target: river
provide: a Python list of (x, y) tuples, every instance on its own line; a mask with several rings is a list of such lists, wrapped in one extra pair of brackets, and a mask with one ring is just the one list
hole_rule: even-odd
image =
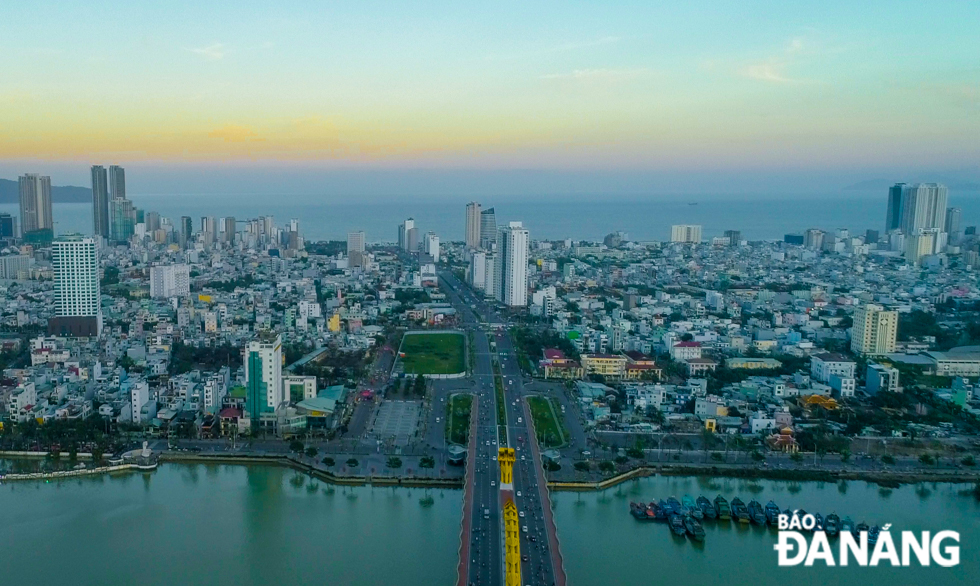
[[(973, 485), (925, 484), (889, 489), (858, 481), (835, 483), (767, 481), (683, 477), (648, 477), (597, 493), (554, 493), (555, 516), (569, 583), (575, 586), (644, 585), (654, 584), (684, 586), (718, 584), (736, 586), (788, 585), (897, 586), (941, 583), (945, 586), (980, 584), (980, 503), (969, 493)], [(776, 531), (728, 522), (703, 522), (707, 537), (702, 545), (674, 537), (662, 522), (638, 522), (629, 515), (629, 502), (680, 497), (705, 495), (711, 500), (720, 493), (729, 500), (738, 495), (747, 503), (754, 498), (764, 505), (771, 498), (782, 508), (802, 508), (812, 513), (850, 515), (855, 523), (892, 524), (892, 534), (905, 530), (938, 532), (947, 529), (961, 532), (961, 561), (959, 567), (856, 567), (852, 561), (850, 567), (777, 567)], [(837, 560), (837, 541), (830, 540)]]
[[(461, 491), (330, 486), (281, 467), (261, 466), (164, 464), (153, 473), (79, 479), (47, 483), (10, 483), (0, 486), (0, 572), (3, 584), (195, 586), (297, 584), (392, 585), (403, 586), (453, 584), (456, 569), (462, 495)], [(970, 485), (926, 484), (888, 489), (862, 482), (833, 483), (761, 481), (683, 477), (657, 477), (638, 480), (601, 492), (553, 494), (556, 519), (569, 581), (573, 586), (726, 584), (738, 586), (783, 585), (899, 586), (940, 582), (946, 586), (980, 584), (980, 503), (970, 493)], [(773, 499), (782, 507), (801, 507), (813, 512), (834, 512), (874, 524), (893, 523), (892, 532), (949, 529), (961, 532), (961, 564), (954, 568), (873, 568), (777, 568), (774, 530), (706, 522), (707, 540), (702, 546), (672, 536), (662, 523), (639, 523), (628, 515), (628, 502), (688, 494), (722, 495), (764, 502)], [(420, 502), (431, 495), (431, 505)]]
[[(162, 464), (156, 472), (45, 483), (12, 482), (0, 487), (0, 583), (12, 585), (94, 585), (189, 586), (314, 584), (431, 586), (455, 581), (462, 501), (462, 491), (330, 486), (281, 467), (262, 466)], [(419, 502), (428, 494), (433, 498), (430, 506)]]

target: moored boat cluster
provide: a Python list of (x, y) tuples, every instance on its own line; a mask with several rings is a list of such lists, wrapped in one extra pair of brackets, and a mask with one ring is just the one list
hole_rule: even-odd
[(881, 529), (876, 525), (871, 528), (863, 522), (855, 525), (850, 517), (840, 518), (835, 512), (824, 517), (819, 513), (811, 515), (802, 509), (791, 511), (787, 509), (782, 512), (772, 499), (764, 506), (752, 499), (747, 505), (737, 496), (730, 501), (719, 495), (712, 501), (702, 495), (695, 500), (688, 494), (679, 501), (675, 496), (648, 503), (630, 502), (630, 514), (639, 521), (659, 521), (666, 522), (673, 534), (679, 537), (689, 536), (694, 541), (702, 542), (705, 538), (705, 532), (701, 522), (705, 520), (725, 522), (732, 520), (741, 523), (778, 528), (780, 514), (790, 521), (795, 517), (801, 529), (807, 531), (824, 531), (830, 538), (846, 532), (856, 535), (866, 531), (870, 545), (876, 543)]

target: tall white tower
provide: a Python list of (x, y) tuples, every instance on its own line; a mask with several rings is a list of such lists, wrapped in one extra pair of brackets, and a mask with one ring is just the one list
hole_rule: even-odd
[(55, 302), (56, 317), (69, 319), (56, 319), (57, 328), (48, 327), (55, 334), (62, 333), (70, 335), (97, 335), (101, 334), (102, 318), (100, 304), (100, 292), (98, 250), (95, 239), (75, 234), (67, 234), (52, 242), (52, 261), (54, 276)]
[(513, 307), (523, 307), (527, 305), (527, 271), (529, 236), (529, 231), (523, 227), (522, 222), (510, 222), (508, 226), (500, 228), (498, 232), (497, 243), (498, 247), (494, 269), (495, 273), (494, 284), (496, 293), (495, 297), (506, 305)]

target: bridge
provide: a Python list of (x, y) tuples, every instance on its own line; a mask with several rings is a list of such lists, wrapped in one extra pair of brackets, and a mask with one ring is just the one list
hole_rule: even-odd
[[(524, 398), (523, 380), (512, 341), (505, 329), (489, 329), (479, 324), (505, 322), (492, 308), (449, 272), (441, 275), (445, 291), (459, 313), (463, 328), (474, 333), (476, 359), (473, 372), (475, 401), (471, 418), (470, 441), (464, 490), (464, 504), (457, 586), (565, 586), (566, 578), (539, 447), (531, 423), (530, 409)], [(498, 398), (497, 384), (503, 389)]]

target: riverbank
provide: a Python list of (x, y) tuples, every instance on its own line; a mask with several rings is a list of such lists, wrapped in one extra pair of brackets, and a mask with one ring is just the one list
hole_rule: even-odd
[(436, 478), (412, 476), (382, 475), (338, 475), (321, 467), (288, 455), (230, 454), (194, 454), (162, 452), (159, 460), (164, 462), (185, 463), (238, 464), (242, 465), (253, 464), (275, 465), (290, 468), (310, 475), (328, 483), (347, 486), (399, 486), (419, 488), (462, 489), (462, 480), (453, 478)]
[(973, 470), (955, 471), (933, 471), (922, 469), (913, 471), (863, 470), (822, 470), (730, 467), (712, 465), (669, 464), (654, 466), (641, 466), (596, 482), (549, 481), (548, 485), (550, 489), (558, 491), (600, 491), (637, 478), (659, 475), (664, 476), (697, 476), (744, 479), (754, 478), (759, 479), (793, 481), (829, 481), (852, 480), (864, 481), (893, 488), (906, 484), (925, 482), (960, 483), (980, 483), (980, 471)]

